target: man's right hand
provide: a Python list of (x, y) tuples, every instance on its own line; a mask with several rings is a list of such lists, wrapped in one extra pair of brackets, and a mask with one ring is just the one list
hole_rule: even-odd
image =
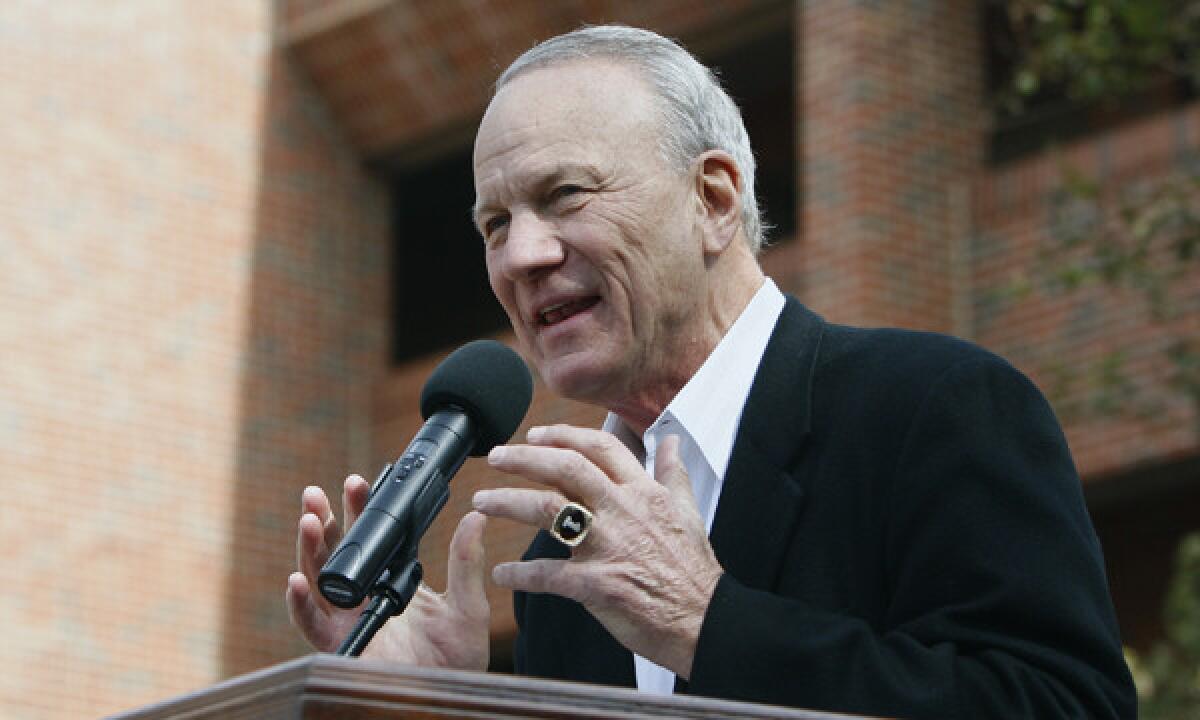
[[(486, 518), (478, 512), (470, 512), (460, 522), (450, 544), (447, 574), (447, 591), (438, 595), (422, 584), (404, 613), (385, 624), (364, 651), (362, 656), (399, 661), (424, 666), (485, 671), (489, 658), (489, 609), (484, 586), (484, 559), (483, 536)], [(334, 652), (353, 628), (363, 608), (343, 609), (328, 603), (316, 588), (319, 572), (343, 535), (324, 491), (312, 485), (304, 490), (297, 539), (297, 570), (288, 579), (285, 598), (291, 620), (317, 651)], [(343, 493), (344, 527), (352, 525), (366, 505), (370, 488), (364, 479), (354, 474), (346, 479)]]

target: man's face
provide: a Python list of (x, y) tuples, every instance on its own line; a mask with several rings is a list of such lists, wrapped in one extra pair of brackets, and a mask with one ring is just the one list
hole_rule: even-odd
[(700, 214), (690, 175), (670, 168), (658, 150), (659, 121), (651, 93), (634, 71), (610, 62), (583, 61), (527, 72), (499, 90), (479, 128), (474, 157), (478, 226), (485, 239), (490, 282), (528, 356), (549, 386), (562, 395), (610, 407), (646, 390), (640, 384), (669, 377), (686, 364), (690, 327), (705, 310), (704, 257), (696, 229)]

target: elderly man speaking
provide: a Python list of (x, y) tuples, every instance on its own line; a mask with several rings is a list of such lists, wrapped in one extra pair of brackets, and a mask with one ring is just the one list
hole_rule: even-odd
[[(850, 328), (827, 323), (765, 278), (755, 258), (764, 235), (754, 192), (754, 160), (739, 111), (710, 72), (678, 45), (649, 31), (605, 25), (549, 39), (522, 55), (503, 73), (478, 131), (474, 152), (475, 212), (492, 288), (509, 316), (523, 353), (553, 392), (609, 410), (604, 428), (536, 427), (523, 442), (495, 448), (487, 458), (492, 469), (535, 481), (539, 487), (480, 490), (451, 540), (446, 593), (421, 589), (405, 614), (382, 629), (365, 654), (427, 665), (484, 669), (489, 662), (482, 534), (486, 516), (506, 518), (541, 529), (522, 561), (495, 566), (491, 580), (516, 592), (516, 670), (539, 676), (841, 711), (910, 717), (1133, 717), (1136, 711), (1097, 544), (1065, 440), (1042, 395), (1008, 363), (968, 343), (934, 334)], [(341, 533), (324, 492), (306, 489), (298, 539), (299, 570), (289, 578), (286, 599), (294, 622), (318, 650), (332, 651), (353, 625), (357, 612), (335, 609), (314, 592), (316, 576)], [(352, 475), (344, 486), (345, 524), (353, 523), (369, 494), (364, 479)]]

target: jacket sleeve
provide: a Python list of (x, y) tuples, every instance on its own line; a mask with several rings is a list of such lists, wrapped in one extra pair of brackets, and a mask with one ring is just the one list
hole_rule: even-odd
[(887, 593), (885, 622), (874, 622), (751, 588), (726, 573), (717, 586), (703, 623), (690, 680), (690, 693), (820, 709), (906, 717), (1048, 717), (1135, 718), (1137, 701), (1121, 650), (1099, 548), (1064, 437), (1048, 405), (1032, 383), (1002, 360), (990, 356), (954, 364), (931, 385), (906, 428), (896, 428), (906, 438), (889, 482), (876, 489), (887, 494), (887, 528), (880, 534)]

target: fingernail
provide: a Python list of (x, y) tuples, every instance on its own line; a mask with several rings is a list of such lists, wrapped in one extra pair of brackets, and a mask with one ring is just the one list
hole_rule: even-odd
[(546, 431), (544, 427), (540, 426), (530, 427), (527, 433), (527, 440), (534, 443), (539, 442), (544, 438)]
[(507, 448), (504, 446), (496, 446), (488, 453), (488, 460), (489, 464), (497, 464), (503, 461), (507, 454)]
[(491, 492), (484, 490), (475, 492), (472, 498), (472, 505), (475, 510), (482, 510), (490, 498)]
[(499, 585), (506, 586), (510, 575), (510, 567), (511, 563), (502, 563), (495, 566), (492, 572), (492, 576), (493, 582)]

